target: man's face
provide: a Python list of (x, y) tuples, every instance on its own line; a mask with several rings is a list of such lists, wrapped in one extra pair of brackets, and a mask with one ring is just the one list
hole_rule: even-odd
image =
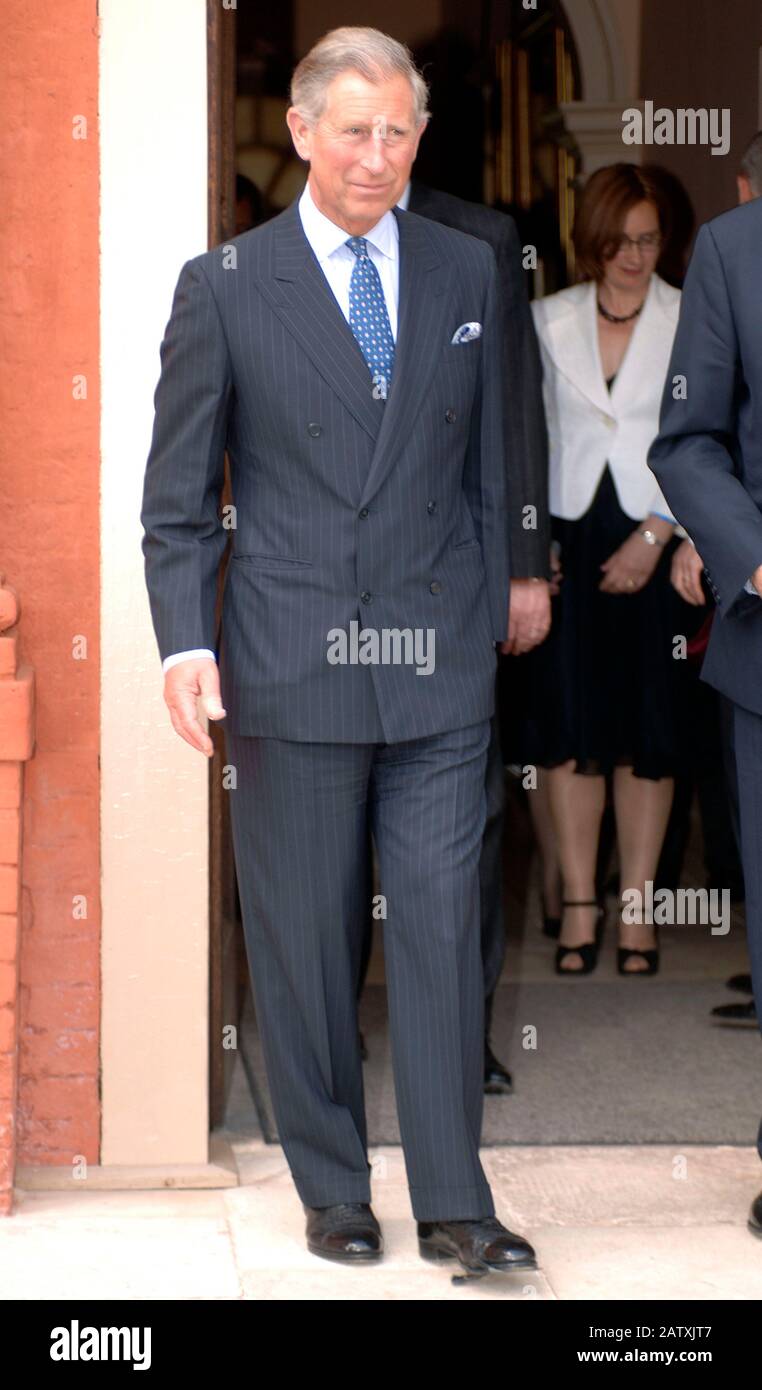
[(314, 127), (308, 126), (293, 107), (288, 110), (287, 120), (298, 155), (310, 162), (309, 186), (315, 202), (324, 215), (352, 235), (363, 235), (398, 201), (408, 181), (426, 120), (415, 126), (413, 93), (409, 81), (402, 75), (373, 84), (351, 69), (337, 76), (327, 88), (325, 109)]

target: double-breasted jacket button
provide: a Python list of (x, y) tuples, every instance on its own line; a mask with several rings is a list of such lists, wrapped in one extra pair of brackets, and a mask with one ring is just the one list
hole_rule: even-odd
[(369, 515), (369, 510), (367, 507), (363, 507), (359, 513), (359, 519), (366, 519)]
[(318, 437), (322, 432), (322, 428), (320, 424), (316, 422), (309, 422), (307, 428), (309, 435), (313, 437)]
[(437, 503), (433, 500), (427, 501), (427, 512), (432, 516), (436, 510)]
[(430, 583), (430, 592), (435, 595), (440, 594), (442, 587), (440, 581), (435, 580)]
[(445, 419), (447, 423), (454, 423), (457, 417), (456, 412), (453, 408), (448, 408), (445, 412)]
[(368, 591), (363, 591), (361, 595), (361, 599), (363, 603), (368, 604), (372, 601), (372, 594)]

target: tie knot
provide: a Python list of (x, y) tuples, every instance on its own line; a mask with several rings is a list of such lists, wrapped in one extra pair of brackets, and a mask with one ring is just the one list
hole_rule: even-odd
[(350, 237), (346, 243), (357, 257), (367, 257), (367, 243), (365, 237)]

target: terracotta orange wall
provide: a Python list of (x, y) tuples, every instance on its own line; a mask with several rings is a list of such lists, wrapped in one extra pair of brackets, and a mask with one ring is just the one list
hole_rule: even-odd
[[(97, 32), (96, 0), (41, 4), (5, 6), (2, 30), (4, 80), (0, 100), (0, 177), (4, 195), (0, 226), (0, 352), (4, 366), (0, 379), (0, 492), (0, 568), (20, 597), (20, 657), (36, 670), (36, 751), (25, 767), (22, 863), (20, 1058), (17, 1162), (68, 1165), (77, 1154), (97, 1162), (99, 1139), (99, 439)], [(77, 921), (72, 911), (75, 894), (87, 899), (87, 919)], [(87, 139), (72, 139), (74, 118), (87, 118)], [(74, 377), (86, 377), (87, 399), (74, 399)], [(86, 641), (86, 659), (74, 659), (76, 638)]]

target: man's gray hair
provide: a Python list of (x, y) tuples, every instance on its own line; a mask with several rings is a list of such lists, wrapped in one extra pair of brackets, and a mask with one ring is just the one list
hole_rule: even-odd
[(411, 52), (406, 45), (374, 28), (359, 26), (343, 26), (330, 31), (319, 40), (298, 64), (293, 74), (290, 94), (291, 104), (309, 125), (315, 124), (324, 111), (327, 87), (334, 78), (345, 71), (354, 70), (372, 84), (387, 80), (399, 74), (405, 76), (411, 84), (414, 101), (414, 119), (416, 126), (428, 116), (428, 86), (415, 65)]
[(757, 197), (762, 196), (762, 131), (758, 131), (755, 135), (742, 156), (739, 167), (739, 172), (748, 179), (752, 193)]

